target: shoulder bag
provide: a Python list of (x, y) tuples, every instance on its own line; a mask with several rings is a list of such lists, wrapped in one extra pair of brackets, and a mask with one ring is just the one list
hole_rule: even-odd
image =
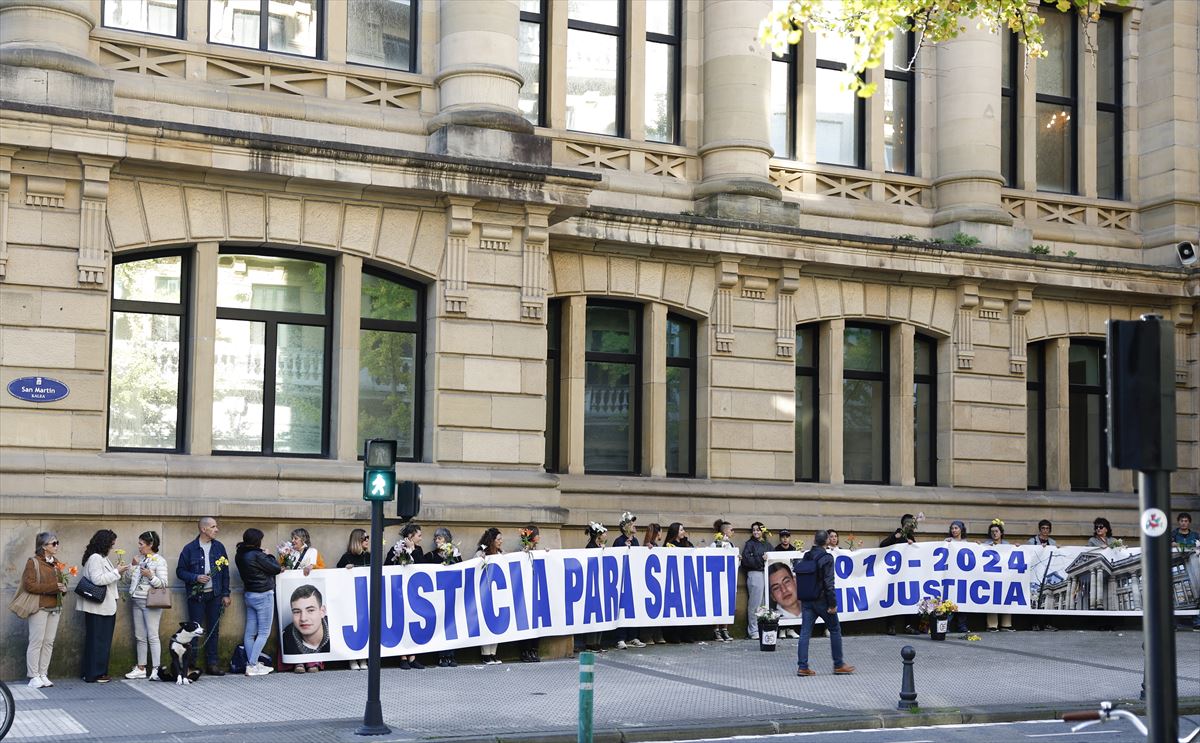
[(171, 608), (171, 596), (169, 586), (161, 587), (150, 587), (146, 599), (146, 608), (151, 609), (167, 609)]
[[(14, 597), (9, 605), (9, 609), (18, 617), (22, 619), (27, 619), (40, 610), (40, 597), (25, 590), (22, 584), (18, 588)], [(35, 561), (35, 569), (38, 571), (40, 579), (40, 566), (37, 566)]]
[(108, 585), (97, 585), (86, 575), (81, 575), (78, 579), (74, 588), (74, 593), (84, 599), (90, 601), (97, 603), (101, 603), (106, 599)]

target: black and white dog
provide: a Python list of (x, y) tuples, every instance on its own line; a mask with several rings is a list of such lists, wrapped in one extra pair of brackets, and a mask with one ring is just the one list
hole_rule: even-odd
[(194, 639), (204, 634), (204, 629), (198, 623), (190, 621), (180, 622), (179, 629), (171, 637), (169, 647), (171, 658), (171, 670), (161, 669), (158, 675), (159, 680), (183, 685), (190, 684), (201, 676), (199, 668), (194, 668), (196, 652), (192, 645)]

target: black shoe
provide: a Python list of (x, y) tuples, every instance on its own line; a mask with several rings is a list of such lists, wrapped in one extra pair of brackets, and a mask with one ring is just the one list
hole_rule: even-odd
[(487, 655), (481, 655), (481, 664), (486, 665), (491, 664), (491, 660), (493, 656)]
[(222, 669), (215, 665), (209, 665), (206, 670), (205, 673), (210, 676), (219, 677), (226, 675), (226, 674)]
[(906, 625), (904, 629), (905, 634), (910, 635), (917, 635), (922, 634), (919, 632), (910, 625)]
[(422, 670), (426, 668), (426, 666), (417, 660), (409, 661), (410, 668), (414, 670)]
[(438, 662), (438, 667), (443, 668), (448, 667), (448, 659), (444, 658), (440, 658)]
[(887, 635), (891, 636), (895, 636), (897, 634), (896, 629), (894, 626), (889, 626), (886, 630)]
[(455, 659), (451, 658), (450, 658), (448, 659), (447, 660), (447, 667), (457, 667), (458, 665)]
[(410, 661), (402, 659), (398, 664), (400, 669), (409, 670), (412, 668)]

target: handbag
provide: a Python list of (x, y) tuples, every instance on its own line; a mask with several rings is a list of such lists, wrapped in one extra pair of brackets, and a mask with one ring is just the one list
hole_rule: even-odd
[(148, 592), (146, 599), (146, 607), (156, 609), (167, 609), (171, 608), (171, 596), (169, 587), (164, 586), (162, 587), (151, 587)]
[(101, 603), (106, 599), (108, 585), (96, 585), (91, 579), (86, 576), (80, 576), (74, 588), (74, 593), (83, 598), (92, 602)]
[(9, 609), (18, 617), (22, 619), (27, 619), (36, 613), (40, 608), (40, 596), (27, 592), (23, 587), (19, 587), (14, 597), (9, 605)]

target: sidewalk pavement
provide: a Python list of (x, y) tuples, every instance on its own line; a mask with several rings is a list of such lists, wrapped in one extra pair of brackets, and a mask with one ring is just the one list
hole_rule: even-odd
[[(1099, 700), (1137, 700), (1141, 682), (1141, 632), (985, 633), (977, 643), (954, 638), (936, 643), (925, 637), (847, 636), (845, 657), (859, 670), (851, 676), (832, 676), (828, 639), (813, 639), (809, 661), (819, 676), (796, 677), (796, 640), (782, 640), (775, 653), (761, 652), (753, 641), (653, 647), (597, 654), (594, 725), (597, 741), (629, 741), (1023, 719), (1053, 718), (1065, 710), (1093, 708)], [(564, 659), (533, 664), (473, 665), (416, 671), (385, 668), (382, 673), (382, 708), (392, 735), (362, 739), (353, 733), (362, 719), (368, 674), (338, 669), (301, 675), (280, 672), (264, 677), (205, 677), (192, 686), (120, 680), (104, 686), (57, 678), (53, 689), (31, 689), (19, 682), (9, 682), (18, 704), (17, 721), (7, 740), (290, 741), (574, 741), (577, 722), (578, 662)], [(1200, 633), (1176, 633), (1180, 714), (1200, 713)], [(914, 646), (919, 713), (897, 712), (903, 645)]]

